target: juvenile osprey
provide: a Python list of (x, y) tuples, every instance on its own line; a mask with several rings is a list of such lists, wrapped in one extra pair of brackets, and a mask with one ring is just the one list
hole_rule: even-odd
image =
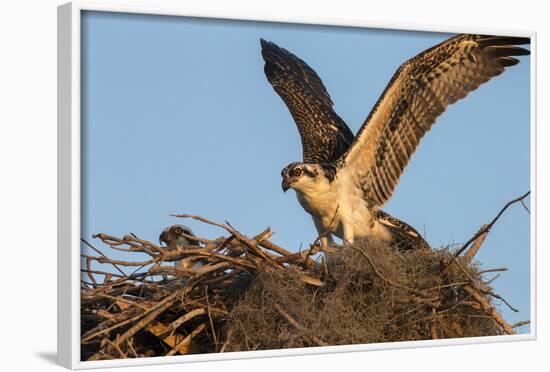
[[(196, 246), (200, 249), (200, 245), (198, 241), (191, 238), (195, 236), (190, 228), (179, 224), (168, 227), (164, 229), (159, 237), (159, 242), (162, 246), (162, 242), (166, 243), (168, 250), (172, 251), (176, 251), (181, 249), (187, 246)], [(181, 259), (183, 260), (174, 261), (174, 266), (177, 268), (181, 268), (185, 269), (190, 267), (190, 264), (187, 259)]]
[(405, 223), (380, 210), (392, 195), (400, 176), (421, 139), (447, 107), (519, 61), (512, 56), (528, 55), (529, 51), (516, 45), (529, 44), (530, 38), (462, 34), (451, 38), (419, 54), (399, 67), (363, 124), (356, 137), (333, 109), (333, 103), (319, 76), (303, 61), (288, 51), (271, 42), (261, 39), (262, 53), (265, 64), (264, 70), (268, 80), (286, 104), (298, 127), (303, 149), (303, 162), (291, 163), (282, 170), (282, 191), (293, 188), (301, 205), (312, 217), (324, 245), (332, 241), (330, 233), (340, 237), (347, 243), (352, 243), (354, 238), (363, 237), (387, 241), (404, 250), (426, 244), (418, 232)]

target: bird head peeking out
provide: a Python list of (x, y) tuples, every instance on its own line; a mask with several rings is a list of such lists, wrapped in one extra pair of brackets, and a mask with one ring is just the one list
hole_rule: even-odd
[[(161, 246), (165, 243), (169, 251), (175, 251), (188, 246), (195, 246), (200, 249), (200, 243), (191, 237), (195, 236), (190, 228), (183, 225), (178, 224), (165, 228), (159, 236), (159, 242)], [(205, 264), (201, 261), (194, 260), (188, 257), (173, 262), (174, 267), (179, 270), (185, 270), (197, 268)], [(168, 285), (170, 286), (177, 287), (185, 286), (187, 283), (187, 279), (172, 280)]]
[(187, 236), (195, 236), (192, 231), (189, 227), (182, 225), (178, 224), (165, 228), (159, 236), (159, 242), (162, 246), (163, 241), (165, 243), (169, 250), (176, 250), (180, 247), (187, 246), (200, 246), (199, 242)]
[(327, 182), (324, 169), (318, 164), (305, 163), (297, 162), (293, 162), (283, 169), (281, 173), (283, 179), (282, 182), (282, 188), (285, 193), (290, 188), (291, 188), (301, 192), (307, 191), (311, 189), (318, 189), (322, 184)]

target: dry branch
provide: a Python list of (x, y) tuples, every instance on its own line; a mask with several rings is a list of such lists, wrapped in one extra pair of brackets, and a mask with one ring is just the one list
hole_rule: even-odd
[[(480, 235), (473, 241), (472, 246), (468, 249), (464, 255), (465, 259), (469, 261), (471, 261), (478, 251), (484, 242), (488, 234), (488, 231), (486, 231)], [(486, 229), (488, 225), (484, 225), (483, 224), (482, 229)]]
[[(83, 254), (83, 279), (90, 278), (90, 286), (83, 280), (81, 296), (81, 344), (82, 360), (145, 357), (193, 353), (218, 352), (439, 338), (491, 335), (514, 332), (492, 305), (492, 297), (507, 303), (483, 281), (482, 274), (491, 270), (479, 271), (470, 260), (480, 247), (494, 221), (465, 247), (474, 242), (464, 257), (457, 258), (447, 251), (420, 251), (404, 255), (387, 246), (370, 243), (356, 243), (349, 248), (323, 249), (316, 243), (303, 252), (294, 253), (270, 241), (273, 233), (269, 228), (252, 237), (245, 236), (228, 223), (220, 224), (195, 215), (177, 215), (221, 228), (228, 235), (213, 239), (193, 237), (202, 247), (191, 246), (172, 251), (132, 234), (120, 238), (106, 234), (93, 235), (107, 247), (120, 252), (116, 260), (83, 239), (83, 243), (98, 255)], [(184, 259), (190, 262), (187, 268), (175, 267), (173, 262)]]
[[(82, 255), (86, 263), (82, 270), (90, 279), (94, 286), (82, 288), (82, 313), (84, 318), (95, 320), (83, 326), (82, 341), (83, 359), (94, 360), (110, 358), (162, 355), (162, 343), (170, 347), (166, 355), (187, 353), (193, 339), (207, 333), (199, 324), (209, 324), (208, 337), (212, 338), (212, 347), (218, 344), (216, 332), (220, 330), (230, 302), (237, 300), (240, 290), (260, 271), (287, 271), (291, 266), (301, 270), (301, 282), (316, 287), (324, 285), (317, 273), (302, 270), (303, 256), (298, 256), (268, 240), (273, 234), (269, 228), (250, 239), (236, 230), (229, 223), (219, 224), (198, 216), (177, 215), (181, 217), (191, 218), (219, 227), (230, 233), (230, 237), (222, 237), (214, 240), (196, 237), (195, 240), (203, 243), (203, 247), (189, 246), (176, 251), (169, 251), (133, 234), (120, 238), (106, 234), (93, 235), (111, 249), (128, 254), (129, 259), (116, 259), (108, 257), (88, 242), (82, 241), (98, 255), (96, 256)], [(182, 269), (173, 267), (172, 262), (183, 259), (203, 263)], [(93, 261), (115, 267), (120, 274), (93, 267)], [(95, 275), (115, 278), (101, 284), (97, 281)], [(125, 274), (119, 267), (137, 268), (130, 275)], [(131, 258), (134, 253), (145, 254), (148, 258), (136, 260)]]
[(475, 289), (470, 286), (465, 286), (464, 290), (472, 296), (476, 302), (480, 305), (487, 315), (491, 316), (499, 326), (501, 326), (507, 334), (516, 334), (512, 327), (508, 324), (496, 310), (488, 301), (488, 300), (479, 293)]
[[(483, 225), (483, 227), (459, 249), (454, 253), (457, 258), (465, 250), (466, 250), (469, 245), (483, 235), (486, 235), (501, 216), (510, 206), (516, 203), (520, 202), (527, 210), (529, 212), (524, 203), (524, 199), (530, 195), (530, 190), (521, 196), (512, 200), (505, 204), (505, 205), (493, 219), (489, 224)], [(472, 258), (475, 253), (471, 254)], [(482, 244), (482, 240), (479, 244), (480, 245)]]
[(295, 328), (299, 331), (303, 333), (305, 337), (310, 337), (317, 346), (329, 346), (328, 344), (319, 338), (315, 336), (314, 335), (310, 336), (307, 335), (308, 331), (308, 329), (296, 321), (292, 316), (282, 309), (279, 305), (275, 305), (275, 309)]

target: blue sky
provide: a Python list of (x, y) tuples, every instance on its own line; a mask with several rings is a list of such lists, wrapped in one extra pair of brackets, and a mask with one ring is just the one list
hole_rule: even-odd
[[(269, 226), (276, 232), (272, 240), (292, 251), (308, 246), (317, 236), (310, 216), (300, 206), (292, 192), (282, 193), (280, 170), (290, 162), (302, 160), (300, 139), (291, 115), (264, 77), (259, 38), (273, 41), (305, 60), (323, 80), (335, 104), (335, 109), (355, 134), (398, 66), (405, 60), (447, 38), (450, 34), (220, 20), (92, 12), (86, 12), (82, 18), (82, 171), (82, 236), (90, 240), (93, 233), (102, 232), (121, 236), (130, 232), (155, 242), (165, 226), (183, 222), (201, 236), (216, 237), (224, 233), (217, 228), (169, 217), (174, 213), (192, 213), (220, 222), (226, 220), (246, 235), (254, 235)], [(507, 202), (530, 189), (530, 169), (529, 56), (523, 61), (449, 108), (419, 146), (385, 210), (417, 228), (434, 248), (466, 241)], [(529, 214), (518, 204), (507, 211), (496, 224), (477, 257), (485, 268), (506, 267), (510, 270), (493, 283), (496, 290), (521, 311), (517, 314), (500, 307), (510, 323), (530, 318), (529, 265), (530, 259)]]

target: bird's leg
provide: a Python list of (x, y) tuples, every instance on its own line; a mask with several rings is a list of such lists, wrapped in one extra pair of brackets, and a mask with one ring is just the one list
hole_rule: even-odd
[(321, 245), (321, 249), (324, 249), (329, 247), (334, 244), (333, 237), (332, 239), (332, 235), (329, 230), (328, 232), (326, 229), (323, 225), (321, 221), (314, 218), (313, 219), (314, 223), (318, 233), (319, 239)]
[(353, 226), (351, 224), (345, 223), (343, 225), (343, 241), (344, 245), (349, 245), (353, 244), (354, 238), (353, 230)]
[(329, 247), (332, 245), (334, 245), (334, 242), (331, 234), (327, 232), (322, 236), (320, 238), (321, 248), (324, 249)]

